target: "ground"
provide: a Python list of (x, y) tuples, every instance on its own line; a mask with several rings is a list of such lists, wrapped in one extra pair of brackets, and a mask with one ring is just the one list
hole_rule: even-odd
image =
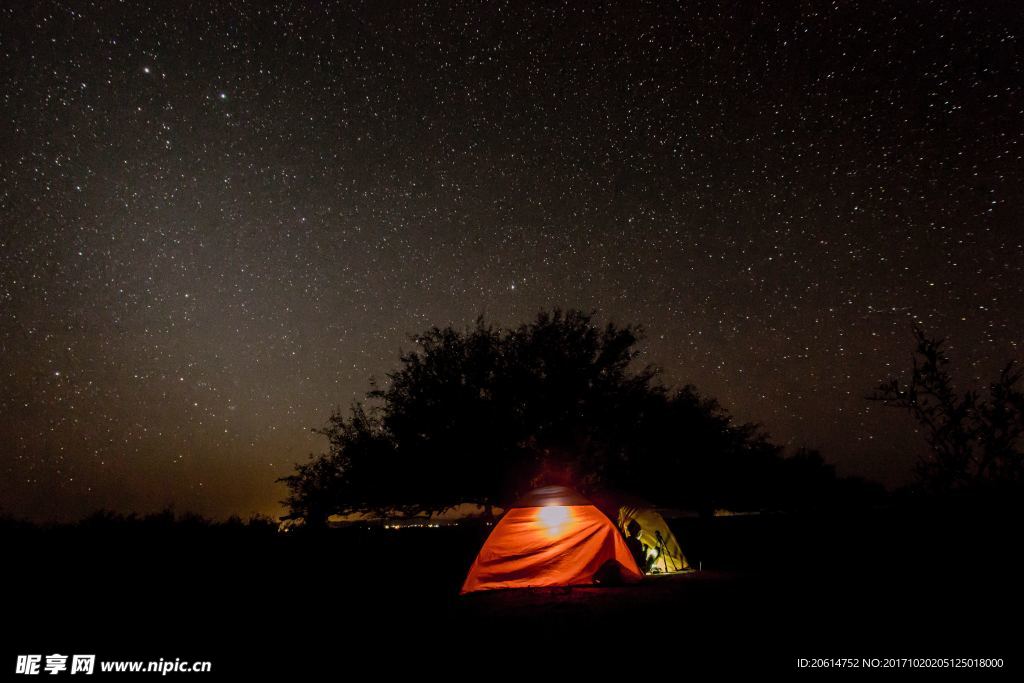
[(103, 659), (210, 659), (220, 674), (336, 675), (340, 678), (409, 672), (443, 676), (471, 672), (549, 678), (561, 673), (621, 671), (642, 679), (657, 672), (690, 677), (697, 671), (794, 672), (801, 658), (1003, 658), (1006, 668), (1018, 667), (1021, 598), (1018, 514), (1001, 509), (965, 510), (944, 506), (842, 514), (765, 515), (756, 518), (690, 519), (673, 523), (685, 551), (702, 570), (679, 576), (651, 577), (640, 585), (502, 591), (458, 596), (459, 585), (487, 530), (473, 527), (405, 530), (349, 529), (290, 535), (218, 529), (4, 529), (8, 571), (8, 623), (18, 628), (5, 645), (8, 670), (18, 653), (95, 653)]

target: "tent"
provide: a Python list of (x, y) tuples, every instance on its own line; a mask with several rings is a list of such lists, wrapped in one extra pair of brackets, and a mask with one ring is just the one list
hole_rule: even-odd
[(654, 507), (628, 504), (618, 507), (617, 525), (636, 554), (640, 555), (638, 563), (646, 574), (664, 574), (685, 571), (691, 569), (674, 535), (661, 514)]
[(639, 568), (646, 574), (666, 574), (687, 571), (691, 569), (675, 537), (658, 508), (639, 497), (625, 493), (604, 491), (595, 494), (592, 499), (595, 505), (611, 519), (615, 520), (617, 528), (622, 534)]
[(462, 587), (461, 593), (508, 588), (563, 586), (595, 583), (595, 578), (614, 569), (622, 581), (638, 581), (643, 577), (622, 537), (611, 520), (588, 500), (565, 486), (550, 486), (536, 489), (510, 507), (488, 537), (471, 567)]

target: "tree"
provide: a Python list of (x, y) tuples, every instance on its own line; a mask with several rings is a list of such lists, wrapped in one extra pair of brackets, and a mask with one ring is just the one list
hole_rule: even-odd
[(387, 376), (386, 386), (369, 391), (366, 398), (376, 406), (370, 415), (360, 403), (346, 415), (336, 410), (321, 433), (329, 439), (329, 452), (296, 467), (296, 472), (283, 480), (290, 492), (285, 502), (294, 517), (323, 519), (328, 515), (355, 512), (439, 512), (460, 503), (475, 503), (488, 508), (506, 503), (542, 482), (570, 483), (585, 489), (597, 482), (615, 434), (629, 418), (628, 410), (635, 397), (661, 391), (650, 383), (656, 374), (651, 368), (630, 371), (642, 331), (633, 327), (597, 326), (581, 311), (553, 311), (513, 330), (497, 330), (480, 318), (470, 331), (434, 328), (413, 338), (417, 348), (400, 356), (401, 368)]
[(780, 471), (781, 453), (755, 425), (735, 425), (717, 402), (701, 397), (692, 386), (673, 393), (658, 382), (657, 368), (637, 365), (643, 330), (635, 326), (595, 325), (592, 313), (555, 310), (515, 329), (496, 329), (481, 318), (468, 331), (435, 327), (413, 338), (416, 348), (401, 355), (399, 368), (367, 393), (367, 408), (357, 403), (346, 414), (336, 410), (321, 433), (328, 439), (329, 451), (299, 466), (285, 481), (290, 517), (317, 524), (331, 515), (358, 512), (432, 513), (463, 503), (504, 507), (538, 484), (567, 484), (585, 493), (601, 488), (627, 489), (672, 505), (708, 507), (717, 504), (760, 507), (780, 502), (765, 485)]
[(327, 453), (316, 457), (311, 456), (309, 462), (295, 465), (295, 473), (277, 480), (286, 484), (290, 495), (282, 502), (289, 507), (288, 519), (301, 519), (308, 525), (321, 525), (333, 514), (346, 514), (384, 508), (396, 504), (386, 486), (389, 480), (387, 469), (394, 460), (395, 444), (383, 431), (378, 420), (370, 416), (359, 402), (352, 406), (347, 417), (336, 409), (324, 428), (313, 431), (328, 438), (329, 449)]
[(1012, 361), (1006, 365), (995, 382), (991, 383), (986, 398), (972, 390), (961, 393), (956, 390), (949, 368), (950, 360), (942, 347), (945, 340), (930, 339), (921, 329), (914, 327), (916, 343), (909, 380), (905, 382), (893, 377), (881, 384), (869, 398), (909, 412), (923, 429), (929, 448), (927, 454), (916, 464), (917, 483), (926, 490), (941, 494), (982, 489), (1017, 487), (1024, 481), (1024, 455), (1021, 450), (1021, 437), (1024, 432), (1024, 395), (1019, 388), (1021, 373)]

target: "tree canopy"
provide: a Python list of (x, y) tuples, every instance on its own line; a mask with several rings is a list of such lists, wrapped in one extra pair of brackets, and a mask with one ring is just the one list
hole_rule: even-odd
[(660, 383), (658, 369), (638, 363), (643, 330), (635, 326), (597, 325), (591, 313), (555, 310), (517, 328), (499, 329), (479, 318), (471, 329), (433, 328), (413, 338), (414, 350), (401, 354), (399, 367), (346, 412), (336, 411), (319, 433), (328, 439), (329, 451), (297, 466), (294, 473), (286, 478), (290, 516), (313, 524), (331, 515), (364, 512), (435, 513), (463, 503), (502, 507), (535, 486), (554, 483), (570, 485), (586, 493), (605, 488), (631, 491), (666, 505), (756, 507), (778, 504), (781, 491), (792, 501), (807, 493), (810, 482), (835, 481), (835, 473), (812, 451), (787, 461), (756, 425), (735, 425), (726, 411), (689, 385), (674, 391)]
[(1021, 370), (1013, 361), (1009, 362), (989, 386), (987, 396), (975, 390), (958, 391), (955, 386), (943, 340), (931, 338), (918, 328), (914, 328), (915, 345), (910, 376), (906, 379), (890, 378), (879, 386), (871, 399), (909, 412), (922, 428), (929, 448), (916, 465), (917, 486), (931, 493), (986, 492), (1016, 492), (1024, 483), (1024, 393), (1020, 388)]

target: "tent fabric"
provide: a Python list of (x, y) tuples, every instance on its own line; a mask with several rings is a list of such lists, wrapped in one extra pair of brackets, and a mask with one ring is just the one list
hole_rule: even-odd
[(545, 486), (532, 490), (517, 501), (510, 507), (514, 508), (521, 507), (564, 506), (592, 505), (591, 501), (581, 495), (572, 489), (564, 486)]
[(646, 573), (671, 573), (689, 570), (690, 567), (675, 537), (662, 516), (656, 509), (649, 507), (624, 505), (619, 508), (617, 526), (627, 538), (632, 537), (631, 526), (634, 522), (639, 528), (637, 534), (639, 542), (642, 544), (643, 560), (639, 563)]
[(492, 531), (471, 567), (461, 590), (462, 594), (478, 591), (512, 588), (566, 586), (594, 583), (595, 576), (607, 562), (615, 562), (623, 581), (640, 581), (643, 576), (618, 530), (608, 517), (591, 504), (556, 505), (510, 508)]

